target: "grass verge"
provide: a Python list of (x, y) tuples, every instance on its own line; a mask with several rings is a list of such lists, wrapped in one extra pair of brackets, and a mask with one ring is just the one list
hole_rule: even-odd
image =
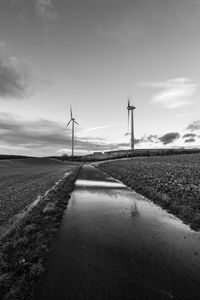
[(77, 177), (80, 167), (77, 167), (65, 178), (56, 185), (46, 196), (42, 197), (38, 204), (32, 208), (20, 222), (5, 235), (0, 239), (0, 294), (2, 300), (21, 300), (30, 299), (34, 288), (40, 277), (44, 272), (46, 259), (58, 228), (72, 191), (74, 187), (74, 183)]

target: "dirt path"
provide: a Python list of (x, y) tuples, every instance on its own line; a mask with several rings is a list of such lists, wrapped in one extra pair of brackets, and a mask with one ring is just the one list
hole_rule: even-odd
[(90, 165), (85, 165), (81, 171), (63, 220), (62, 225), (51, 253), (46, 274), (34, 295), (34, 300), (57, 300), (90, 300), (139, 299), (146, 300), (167, 299), (194, 300), (200, 298), (200, 234), (193, 231), (179, 220), (155, 205)]

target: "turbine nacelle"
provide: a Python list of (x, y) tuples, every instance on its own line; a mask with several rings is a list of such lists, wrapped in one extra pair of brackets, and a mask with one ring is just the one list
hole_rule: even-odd
[(127, 110), (133, 110), (137, 108), (131, 105), (130, 104), (127, 108)]
[(131, 98), (132, 97), (128, 96), (128, 103), (127, 110), (130, 110), (128, 111), (133, 110), (136, 108), (136, 107), (132, 105), (131, 104)]

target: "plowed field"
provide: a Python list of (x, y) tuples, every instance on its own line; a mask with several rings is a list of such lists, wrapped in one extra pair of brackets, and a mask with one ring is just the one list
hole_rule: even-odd
[(9, 218), (18, 213), (24, 208), (28, 205), (32, 203), (39, 195), (42, 195), (48, 190), (60, 179), (65, 175), (63, 174), (70, 172), (73, 168), (77, 166), (77, 163), (72, 162), (63, 162), (45, 158), (33, 158), (29, 159), (23, 159), (1, 160), (0, 163), (0, 225), (6, 222)]
[(100, 164), (100, 168), (126, 184), (139, 193), (145, 196), (177, 216), (185, 222), (191, 225), (192, 228), (196, 229), (200, 229), (200, 153), (196, 154), (190, 154), (180, 155), (164, 156), (150, 157), (136, 158), (124, 160), (113, 161)]

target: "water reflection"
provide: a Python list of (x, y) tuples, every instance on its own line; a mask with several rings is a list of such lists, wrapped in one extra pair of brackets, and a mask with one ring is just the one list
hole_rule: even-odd
[(131, 204), (130, 209), (132, 218), (133, 217), (134, 218), (138, 216), (139, 214), (136, 203), (134, 201), (134, 204)]
[(84, 188), (85, 187), (106, 188), (124, 188), (126, 189), (127, 187), (121, 183), (120, 182), (112, 181), (106, 181), (92, 180), (88, 180), (80, 179), (78, 180), (77, 180), (75, 185), (76, 187), (80, 187)]

